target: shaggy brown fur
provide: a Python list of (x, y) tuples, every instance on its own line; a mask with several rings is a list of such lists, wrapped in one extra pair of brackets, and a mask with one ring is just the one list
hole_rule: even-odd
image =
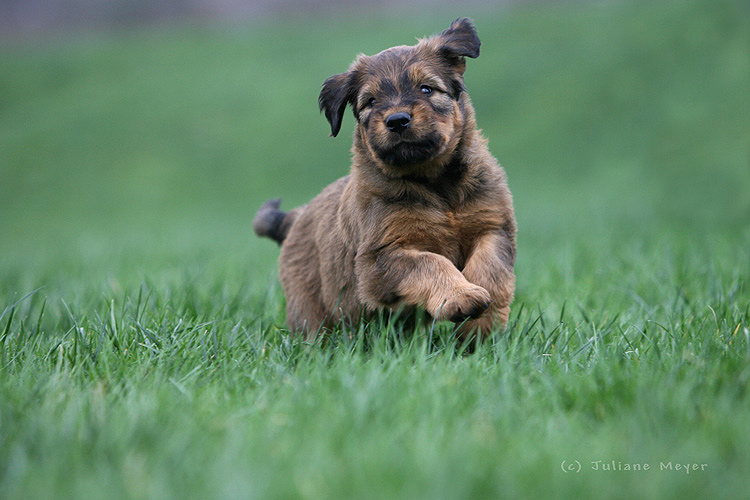
[(485, 334), (506, 324), (513, 295), (516, 223), (505, 173), (488, 150), (486, 142), (477, 129), (473, 107), (464, 87), (465, 58), (479, 56), (480, 41), (471, 20), (458, 18), (446, 31), (411, 46), (393, 47), (373, 56), (359, 55), (347, 71), (325, 80), (318, 103), (330, 123), (333, 137), (338, 134), (346, 105), (351, 105), (356, 120), (351, 174), (328, 186), (308, 204), (288, 212), (279, 211), (279, 199), (263, 204), (254, 221), (255, 232), (281, 243), (280, 277), (287, 300), (287, 322), (290, 328), (310, 335), (341, 320), (355, 321), (378, 310), (421, 307), (434, 318), (461, 323), (460, 334)]

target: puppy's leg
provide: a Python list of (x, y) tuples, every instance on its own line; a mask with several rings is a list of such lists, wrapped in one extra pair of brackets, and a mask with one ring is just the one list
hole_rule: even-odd
[(501, 230), (496, 232), (488, 233), (478, 239), (463, 269), (463, 274), (469, 282), (482, 286), (488, 291), (492, 299), (491, 307), (481, 317), (467, 322), (461, 326), (460, 333), (466, 337), (476, 333), (482, 336), (488, 335), (493, 327), (503, 328), (507, 322), (515, 287), (515, 278), (513, 270), (515, 259), (515, 244), (506, 231)]
[(360, 283), (362, 299), (373, 307), (391, 306), (395, 304), (423, 306), (435, 319), (460, 322), (468, 318), (477, 318), (489, 307), (491, 298), (489, 293), (483, 287), (470, 283), (458, 269), (444, 256), (429, 252), (412, 249), (391, 248), (377, 252), (361, 254), (357, 259), (358, 275), (362, 278)]
[(287, 324), (292, 332), (301, 333), (306, 340), (315, 340), (316, 336), (322, 332), (322, 328), (328, 326), (328, 318), (321, 306), (314, 301), (303, 297), (288, 301), (287, 306)]

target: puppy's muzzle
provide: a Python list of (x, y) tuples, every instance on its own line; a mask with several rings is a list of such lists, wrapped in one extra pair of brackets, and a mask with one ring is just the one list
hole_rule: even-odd
[(391, 115), (386, 118), (385, 123), (387, 128), (391, 131), (400, 134), (406, 130), (409, 126), (412, 118), (411, 115), (405, 112), (399, 112)]

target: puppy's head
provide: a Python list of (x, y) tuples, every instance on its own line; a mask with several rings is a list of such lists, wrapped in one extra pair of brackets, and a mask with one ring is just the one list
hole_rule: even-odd
[(464, 85), (465, 57), (477, 58), (481, 44), (471, 20), (463, 18), (454, 21), (448, 29), (413, 46), (393, 47), (373, 56), (360, 55), (346, 72), (328, 78), (323, 85), (319, 99), (320, 106), (331, 126), (332, 136), (338, 135), (347, 103), (352, 106), (359, 133), (355, 135), (355, 146), (390, 173), (398, 175), (443, 165), (449, 160), (460, 141), (470, 106), (464, 99)]

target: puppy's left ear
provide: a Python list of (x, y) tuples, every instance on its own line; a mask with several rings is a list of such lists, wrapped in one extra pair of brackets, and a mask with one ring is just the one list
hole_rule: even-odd
[(340, 130), (343, 116), (347, 105), (353, 98), (353, 75), (351, 71), (329, 77), (323, 84), (319, 97), (319, 105), (320, 109), (325, 115), (331, 127), (331, 136), (336, 137)]
[(480, 48), (481, 42), (479, 38), (475, 27), (472, 21), (467, 18), (459, 18), (454, 21), (448, 29), (437, 35), (436, 39), (440, 52), (449, 59), (452, 65), (458, 69), (460, 74), (463, 74), (465, 67), (465, 57), (476, 58), (480, 55)]

